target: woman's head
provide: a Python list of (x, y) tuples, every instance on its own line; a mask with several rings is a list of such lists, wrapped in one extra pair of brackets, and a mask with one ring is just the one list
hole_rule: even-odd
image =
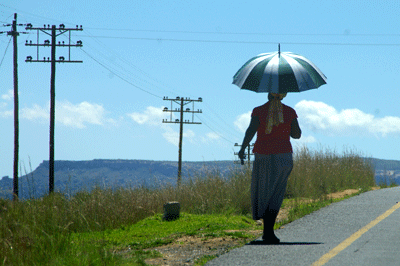
[(268, 100), (270, 101), (275, 99), (277, 100), (281, 100), (286, 97), (287, 93), (280, 93), (282, 94), (274, 93), (270, 93), (272, 92), (268, 93)]

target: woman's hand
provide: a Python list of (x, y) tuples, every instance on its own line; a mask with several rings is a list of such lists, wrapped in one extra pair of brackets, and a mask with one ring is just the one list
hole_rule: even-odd
[(257, 131), (260, 124), (259, 118), (256, 116), (252, 116), (251, 119), (250, 124), (247, 130), (246, 131), (244, 139), (240, 150), (238, 154), (240, 159), (241, 159), (241, 163), (242, 165), (244, 164), (244, 160), (246, 157), (245, 153), (245, 149), (247, 148)]
[(239, 157), (241, 161), (242, 166), (244, 163), (244, 159), (246, 159), (245, 150), (246, 149), (241, 149), (238, 154)]

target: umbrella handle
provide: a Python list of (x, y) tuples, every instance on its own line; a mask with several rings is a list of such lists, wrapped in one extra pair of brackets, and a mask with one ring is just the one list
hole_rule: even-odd
[(244, 165), (244, 159), (241, 159), (241, 165)]

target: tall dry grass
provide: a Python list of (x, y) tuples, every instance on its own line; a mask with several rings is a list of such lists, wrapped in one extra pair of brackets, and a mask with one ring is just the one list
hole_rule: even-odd
[(306, 147), (301, 147), (294, 155), (294, 167), (288, 181), (286, 197), (303, 197), (315, 199), (327, 194), (351, 188), (356, 189), (360, 188), (364, 189), (375, 185), (375, 171), (369, 160), (361, 157), (360, 153), (353, 149), (344, 149), (343, 153), (339, 155), (337, 152), (328, 148), (317, 150), (311, 150)]
[[(50, 265), (54, 263), (53, 258), (58, 258), (66, 265), (75, 263), (66, 257), (82, 259), (82, 252), (71, 247), (69, 236), (73, 233), (101, 231), (134, 224), (144, 218), (163, 211), (163, 203), (170, 201), (179, 201), (181, 205), (181, 211), (194, 214), (230, 214), (251, 215), (250, 193), (251, 169), (247, 166), (234, 169), (228, 176), (222, 176), (217, 169), (201, 175), (193, 172), (189, 179), (184, 180), (179, 188), (168, 184), (158, 188), (143, 187), (138, 188), (102, 189), (98, 188), (88, 192), (82, 191), (70, 197), (56, 193), (42, 198), (16, 202), (5, 200), (0, 200), (0, 263), (7, 265), (29, 265), (33, 261), (39, 265)], [(294, 168), (289, 178), (286, 196), (291, 198), (304, 197), (316, 199), (328, 193), (351, 188), (367, 188), (375, 185), (374, 178), (374, 169), (356, 152), (349, 150), (340, 155), (331, 150), (313, 151), (303, 147), (294, 156)], [(102, 254), (102, 260), (107, 259), (106, 252), (95, 250), (93, 260), (98, 260), (98, 254)], [(84, 254), (89, 266), (90, 262), (89, 251)]]

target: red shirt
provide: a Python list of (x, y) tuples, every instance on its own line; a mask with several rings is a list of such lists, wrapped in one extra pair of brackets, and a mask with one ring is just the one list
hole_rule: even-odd
[(273, 126), (272, 130), (270, 134), (266, 134), (267, 117), (269, 102), (261, 106), (254, 108), (251, 116), (258, 116), (260, 123), (259, 127), (257, 131), (257, 138), (254, 146), (253, 153), (264, 154), (270, 154), (291, 153), (293, 152), (292, 147), (290, 142), (290, 138), (291, 126), (292, 120), (298, 117), (294, 109), (286, 105), (282, 104), (283, 108), (283, 113), (284, 123), (277, 126)]

